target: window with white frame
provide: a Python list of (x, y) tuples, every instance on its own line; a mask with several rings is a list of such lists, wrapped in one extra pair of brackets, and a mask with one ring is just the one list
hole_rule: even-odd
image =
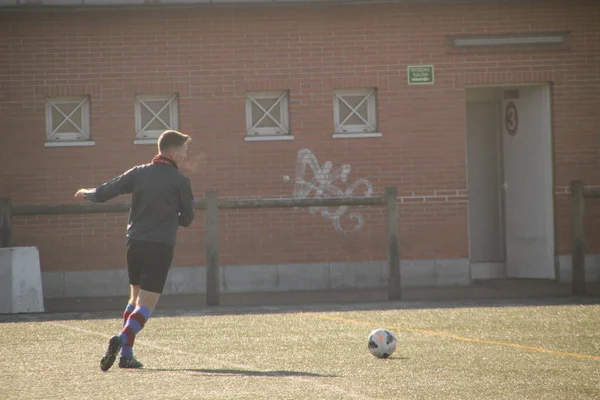
[(178, 94), (151, 94), (137, 95), (135, 101), (135, 113), (136, 137), (140, 139), (152, 139), (157, 138), (166, 130), (178, 130)]
[(60, 97), (47, 99), (46, 104), (46, 133), (47, 141), (60, 141), (69, 142), (90, 140), (90, 117), (89, 96), (79, 96), (77, 97)]
[(343, 89), (334, 91), (334, 113), (335, 133), (372, 133), (377, 131), (376, 88), (358, 88), (356, 89)]
[(247, 135), (251, 136), (260, 135), (287, 135), (290, 133), (288, 112), (289, 98), (289, 91), (265, 92), (247, 92), (246, 99), (246, 117)]

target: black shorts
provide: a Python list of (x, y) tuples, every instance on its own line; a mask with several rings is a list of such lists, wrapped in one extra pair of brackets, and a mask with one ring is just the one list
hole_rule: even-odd
[(129, 281), (131, 285), (139, 285), (142, 290), (158, 293), (162, 293), (173, 257), (174, 251), (174, 246), (162, 243), (153, 243), (130, 239), (127, 241), (127, 262)]

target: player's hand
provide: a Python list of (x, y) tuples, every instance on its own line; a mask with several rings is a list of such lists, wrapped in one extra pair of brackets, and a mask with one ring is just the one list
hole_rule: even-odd
[(77, 191), (74, 196), (77, 199), (84, 199), (94, 191), (94, 189), (84, 189), (82, 188)]

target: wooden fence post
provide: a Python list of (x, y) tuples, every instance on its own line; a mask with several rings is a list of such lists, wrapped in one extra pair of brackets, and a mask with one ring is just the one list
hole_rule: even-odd
[(385, 187), (386, 214), (387, 238), (388, 262), (389, 279), (388, 282), (388, 300), (401, 300), (400, 252), (399, 245), (399, 233), (398, 210), (396, 201), (397, 197), (397, 187)]
[(571, 181), (570, 185), (572, 205), (572, 293), (575, 295), (583, 295), (585, 292), (585, 242), (584, 217), (585, 212), (584, 201), (584, 184), (580, 181)]
[(11, 200), (7, 198), (0, 198), (0, 248), (12, 246), (12, 207)]
[(220, 290), (219, 273), (219, 246), (218, 195), (216, 191), (206, 192), (205, 230), (206, 260), (206, 275), (207, 305), (216, 306), (220, 304), (219, 294)]

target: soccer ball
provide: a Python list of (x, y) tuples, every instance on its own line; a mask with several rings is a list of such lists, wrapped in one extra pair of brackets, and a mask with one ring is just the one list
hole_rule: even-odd
[(393, 332), (389, 331), (390, 330), (380, 328), (372, 331), (369, 335), (368, 342), (368, 348), (371, 354), (378, 358), (388, 358), (395, 351), (397, 342), (396, 338)]

